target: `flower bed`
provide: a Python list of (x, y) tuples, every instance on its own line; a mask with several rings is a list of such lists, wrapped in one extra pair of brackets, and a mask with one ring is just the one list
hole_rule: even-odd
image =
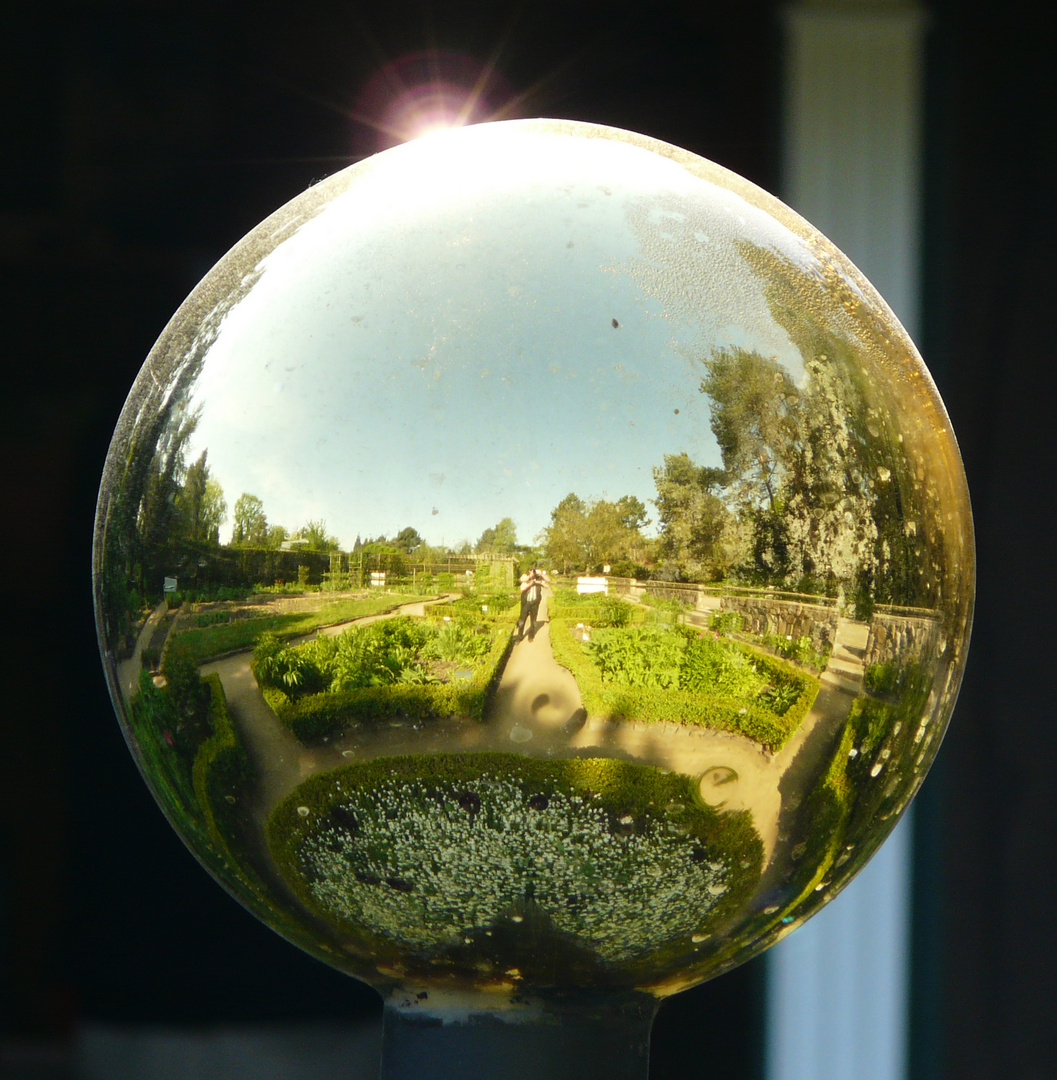
[(531, 953), (543, 962), (548, 947), (587, 950), (606, 965), (653, 959), (665, 949), (688, 950), (743, 904), (759, 880), (763, 848), (747, 811), (720, 814), (695, 802), (690, 779), (647, 766), (600, 758), (548, 760), (498, 754), (422, 755), (372, 760), (309, 778), (278, 807), (269, 821), (268, 839), (276, 865), (306, 908), (340, 930), (374, 935), (418, 953), (479, 947), (503, 926), (533, 937)]
[[(648, 627), (606, 631), (597, 648), (590, 648), (600, 632), (589, 633), (590, 642), (583, 641), (568, 620), (554, 619), (551, 626), (551, 641), (556, 661), (574, 674), (588, 715), (648, 723), (660, 720), (740, 733), (774, 753), (800, 725), (814, 701), (820, 686), (818, 679), (775, 658), (733, 642), (721, 643), (729, 653), (729, 663), (714, 663), (712, 644), (689, 629)], [(740, 670), (754, 677), (759, 687), (754, 692), (737, 684)]]

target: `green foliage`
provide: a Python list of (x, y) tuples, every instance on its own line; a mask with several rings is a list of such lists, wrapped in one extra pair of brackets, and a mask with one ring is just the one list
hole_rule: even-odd
[(728, 636), (740, 631), (742, 626), (742, 616), (739, 612), (731, 610), (718, 610), (711, 615), (709, 623), (711, 629), (724, 636)]
[(180, 736), (180, 728), (184, 721), (177, 703), (169, 693), (155, 686), (149, 672), (141, 669), (138, 690), (130, 703), (129, 720), (136, 739), (137, 757), (151, 783), (177, 821), (184, 823), (188, 833), (194, 835), (200, 831), (201, 824), (188, 763), (187, 746)]
[(632, 622), (635, 614), (635, 606), (620, 597), (606, 595), (600, 600), (601, 618), (596, 625), (619, 628), (626, 627)]
[(923, 736), (921, 721), (926, 711), (932, 680), (929, 670), (920, 662), (912, 660), (901, 666), (894, 663), (874, 665), (867, 669), (869, 680), (867, 689), (885, 692), (886, 700), (867, 697), (859, 698), (852, 705), (849, 724), (856, 753), (848, 768), (853, 782), (865, 785), (875, 766), (882, 768), (890, 758), (908, 754)]
[(564, 572), (572, 569), (590, 570), (621, 561), (630, 561), (643, 544), (640, 528), (648, 524), (645, 505), (635, 496), (626, 495), (614, 502), (603, 499), (586, 502), (571, 492), (552, 510), (550, 524), (544, 531), (544, 545), (548, 563)]
[(387, 664), (371, 667), (370, 674), (380, 677), (373, 683), (364, 680), (364, 675), (350, 672), (350, 683), (343, 688), (294, 700), (284, 693), (281, 701), (275, 693), (266, 698), (281, 721), (304, 743), (318, 742), (354, 725), (381, 723), (385, 720), (402, 719), (417, 721), (455, 717), (478, 720), (484, 716), (486, 704), (496, 686), (513, 642), (509, 634), (496, 630), (490, 635), (488, 652), (473, 662), (470, 677), (438, 681), (417, 681), (410, 678), (382, 680), (381, 671), (393, 673)]
[(442, 660), (469, 662), (479, 659), (489, 652), (491, 642), (489, 635), (477, 633), (472, 624), (459, 620), (454, 620), (440, 624), (428, 645), (428, 654)]
[(470, 592), (449, 603), (431, 605), (427, 612), (431, 619), (442, 619), (446, 616), (450, 618), (469, 622), (474, 625), (482, 623), (509, 622), (514, 608), (519, 602), (519, 594), (511, 591), (493, 592)]
[(196, 614), (193, 619), (194, 626), (199, 628), (229, 622), (231, 621), (232, 616), (231, 612), (221, 610)]
[(549, 618), (569, 618), (596, 627), (626, 627), (635, 622), (641, 622), (644, 616), (642, 609), (620, 597), (597, 593), (580, 595), (575, 589), (565, 587), (556, 589), (548, 607)]
[(893, 700), (901, 698), (907, 688), (918, 688), (924, 684), (928, 677), (925, 667), (918, 661), (912, 660), (902, 664), (895, 660), (872, 664), (867, 667), (864, 674), (864, 686), (868, 692), (877, 696)]
[(492, 552), (502, 554), (509, 554), (514, 552), (517, 545), (515, 524), (511, 518), (505, 517), (493, 527), (485, 529), (475, 545), (477, 552)]
[(396, 595), (386, 592), (377, 592), (365, 597), (339, 600), (322, 606), (317, 610), (284, 614), (273, 614), (183, 631), (172, 637), (168, 651), (187, 655), (199, 665), (208, 659), (254, 647), (261, 635), (270, 632), (280, 639), (302, 636), (320, 628), (390, 611), (402, 605), (428, 599), (420, 595)]
[(644, 971), (657, 962), (658, 950), (685, 949), (690, 934), (721, 922), (739, 909), (758, 884), (764, 849), (747, 811), (721, 814), (696, 802), (689, 778), (647, 766), (600, 758), (545, 760), (508, 753), (412, 755), (358, 763), (307, 779), (271, 814), (266, 835), (276, 867), (307, 908), (347, 933), (372, 935), (374, 956), (394, 941), (418, 951), (455, 944), (468, 927), (488, 928), (529, 906), (545, 915), (534, 927), (531, 955), (517, 960), (527, 978), (542, 977), (558, 966), (564, 979), (596, 986), (620, 976), (602, 962), (638, 963)]
[(685, 690), (716, 693), (732, 698), (756, 699), (762, 691), (765, 681), (757, 669), (757, 661), (743, 651), (711, 637), (702, 636), (694, 638), (686, 648), (679, 684)]
[(192, 771), (194, 790), (203, 815), (208, 835), (216, 852), (234, 868), (239, 866), (228, 844), (234, 828), (232, 805), (244, 782), (251, 774), (251, 765), (232, 722), (219, 675), (213, 674), (203, 679), (208, 694), (212, 734), (200, 747), (195, 757)]
[(678, 687), (688, 640), (685, 635), (672, 633), (657, 627), (641, 626), (629, 629), (595, 630), (589, 643), (590, 654), (605, 681), (632, 687)]
[[(756, 668), (758, 690), (754, 696), (732, 696), (706, 684), (691, 690), (677, 684), (667, 687), (656, 685), (634, 686), (618, 680), (605, 680), (588, 644), (576, 639), (568, 620), (552, 620), (551, 640), (556, 660), (573, 674), (589, 715), (647, 723), (664, 721), (736, 732), (774, 751), (780, 748), (800, 725), (814, 701), (820, 685), (817, 679), (736, 642), (723, 646), (743, 653)], [(675, 627), (667, 631), (645, 627), (663, 633), (694, 642), (693, 631)], [(611, 631), (614, 636), (630, 631)], [(788, 704), (795, 689), (797, 697)]]
[(181, 721), (190, 722), (204, 715), (208, 702), (208, 691), (199, 674), (197, 665), (189, 658), (170, 649), (165, 656), (162, 672), (166, 680), (166, 691)]
[(779, 635), (768, 634), (761, 637), (761, 642), (780, 656), (820, 672), (825, 669), (829, 659), (831, 647), (821, 652), (815, 649), (809, 636), (803, 635), (794, 639), (790, 639)]
[(266, 546), (268, 539), (268, 524), (261, 500), (255, 495), (243, 492), (234, 503), (232, 545), (261, 547)]

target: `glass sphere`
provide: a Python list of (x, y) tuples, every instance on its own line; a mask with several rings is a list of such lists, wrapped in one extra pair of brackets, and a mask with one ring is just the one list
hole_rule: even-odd
[(845, 886), (894, 826), (936, 754), (963, 671), (972, 603), (973, 549), (968, 497), (955, 441), (935, 388), (907, 335), (866, 280), (827, 240), (777, 200), (715, 164), (640, 135), (579, 123), (519, 120), (430, 135), (357, 164), (302, 194), (255, 229), (208, 274), (166, 327), (135, 383), (116, 430), (100, 492), (94, 562), (99, 637), (114, 701), (133, 755), (169, 820), (207, 869), (260, 919), (315, 956), (381, 988), (513, 993), (532, 988), (612, 987), (664, 995), (715, 975), (775, 942)]

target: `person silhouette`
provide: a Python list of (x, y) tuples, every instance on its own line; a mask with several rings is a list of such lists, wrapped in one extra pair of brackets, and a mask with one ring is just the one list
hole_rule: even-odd
[(519, 583), (521, 606), (515, 634), (515, 639), (520, 640), (524, 635), (526, 623), (531, 622), (529, 633), (530, 640), (534, 636), (538, 625), (538, 614), (542, 596), (542, 589), (547, 582), (546, 573), (533, 566), (530, 570), (520, 576)]

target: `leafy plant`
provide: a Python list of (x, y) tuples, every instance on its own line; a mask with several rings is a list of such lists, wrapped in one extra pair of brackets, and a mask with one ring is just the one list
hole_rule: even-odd
[(724, 636), (728, 636), (741, 630), (742, 624), (742, 617), (739, 612), (731, 610), (722, 610), (712, 613), (709, 624), (711, 629)]
[(732, 697), (754, 698), (763, 690), (765, 683), (754, 665), (745, 653), (711, 637), (702, 636), (695, 639), (687, 646), (685, 660), (681, 673), (680, 685), (683, 689), (716, 692)]
[(815, 648), (810, 637), (802, 635), (794, 639), (787, 638), (780, 635), (768, 634), (762, 636), (761, 640), (764, 645), (774, 651), (780, 656), (821, 672), (828, 663), (831, 650), (830, 645), (821, 651)]
[(686, 636), (659, 628), (642, 626), (626, 629), (596, 630), (590, 642), (590, 653), (601, 671), (603, 682), (615, 682), (632, 687), (671, 687), (679, 685), (684, 652), (687, 645)]

